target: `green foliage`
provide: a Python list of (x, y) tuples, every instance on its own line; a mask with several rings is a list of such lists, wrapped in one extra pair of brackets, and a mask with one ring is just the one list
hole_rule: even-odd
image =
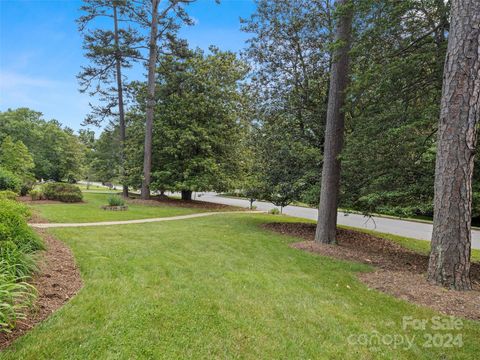
[(0, 166), (10, 171), (19, 177), (24, 183), (31, 182), (33, 178), (33, 174), (34, 164), (32, 156), (23, 142), (19, 140), (14, 142), (10, 136), (7, 136), (0, 145)]
[[(398, 215), (430, 215), (432, 207), (435, 155), (436, 125), (438, 121), (443, 69), (449, 24), (449, 2), (408, 0), (404, 1), (365, 1), (355, 2), (354, 45), (351, 51), (351, 79), (346, 107), (346, 133), (345, 146), (341, 156), (342, 168), (341, 206), (367, 212), (380, 212)], [(319, 192), (323, 142), (331, 58), (331, 50), (338, 45), (331, 42), (336, 10), (331, 2), (316, 2), (300, 0), (260, 0), (255, 15), (243, 22), (244, 30), (252, 34), (245, 53), (255, 69), (250, 87), (254, 112), (252, 123), (256, 126), (254, 159), (261, 164), (259, 172), (266, 191), (265, 198), (279, 198), (278, 203), (295, 200), (317, 206)], [(474, 191), (480, 193), (480, 183), (474, 180)], [(474, 196), (474, 209), (479, 208), (478, 196)], [(474, 178), (480, 178), (480, 174), (477, 170)]]
[(0, 192), (0, 200), (15, 200), (18, 195), (16, 192), (9, 190), (3, 190), (1, 191)]
[(269, 214), (274, 215), (278, 215), (280, 214), (280, 210), (277, 208), (273, 208), (269, 211), (268, 212)]
[(46, 199), (51, 200), (56, 200), (69, 203), (80, 202), (82, 201), (83, 197), (81, 190), (78, 186), (72, 184), (64, 183), (47, 183), (42, 186), (42, 192)]
[[(239, 82), (244, 79), (247, 69), (245, 64), (237, 59), (233, 53), (220, 51), (212, 47), (208, 56), (199, 50), (190, 51), (182, 56), (166, 56), (162, 58), (158, 70), (158, 85), (153, 137), (152, 190), (159, 190), (222, 191), (236, 187), (241, 170), (242, 150), (242, 142), (245, 132), (245, 122), (243, 118), (245, 99), (239, 89)], [(145, 84), (136, 84), (136, 95), (138, 106), (129, 117), (131, 122), (128, 128), (130, 136), (127, 153), (129, 157), (128, 165), (131, 184), (138, 187), (141, 180), (141, 169), (143, 161), (143, 140), (145, 91)]]
[[(378, 212), (404, 216), (431, 215), (432, 209), (436, 130), (439, 114), (443, 67), (447, 42), (445, 34), (448, 28), (448, 3), (439, 1), (421, 2), (408, 0), (399, 2), (380, 1), (373, 6), (368, 3), (356, 13), (358, 18), (352, 57), (353, 81), (350, 87), (347, 109), (347, 133), (346, 146), (342, 155), (343, 180), (342, 199), (343, 206), (367, 212)], [(415, 10), (419, 5), (421, 10)]]
[(35, 288), (22, 280), (22, 279), (11, 274), (10, 270), (10, 266), (7, 262), (0, 259), (0, 332), (10, 332), (15, 326), (16, 322), (25, 318), (25, 310), (33, 304), (36, 294)]
[(317, 203), (318, 199), (322, 154), (321, 147), (323, 143), (327, 100), (330, 59), (330, 45), (333, 26), (331, 22), (331, 4), (304, 0), (263, 0), (258, 2), (256, 13), (250, 18), (243, 21), (243, 29), (252, 35), (245, 53), (254, 70), (250, 87), (251, 104), (253, 108), (251, 118), (254, 129), (251, 133), (253, 153), (257, 186), (263, 193), (261, 197), (275, 202), (276, 206), (284, 206), (293, 201), (298, 200), (308, 203)]
[(0, 200), (0, 243), (5, 245), (5, 242), (10, 241), (26, 252), (32, 252), (43, 249), (43, 245), (41, 240), (26, 223), (26, 219), (30, 216), (30, 211), (26, 206), (17, 202), (9, 200)]
[(29, 193), (30, 196), (33, 201), (46, 199), (41, 189), (33, 189), (35, 190), (31, 190)]
[(10, 331), (18, 320), (24, 318), (24, 311), (26, 307), (30, 306), (35, 296), (35, 289), (25, 282), (36, 268), (35, 261), (33, 256), (35, 252), (44, 248), (43, 242), (40, 239), (27, 224), (26, 220), (30, 214), (28, 208), (24, 205), (14, 201), (5, 199), (0, 199), (0, 332), (5, 331)]
[[(33, 172), (34, 177), (38, 179), (52, 179), (56, 181), (79, 179), (82, 175), (85, 152), (84, 147), (72, 130), (68, 128), (63, 128), (59, 122), (55, 120), (46, 121), (42, 118), (42, 114), (26, 108), (21, 108), (14, 110), (8, 110), (4, 112), (0, 112), (0, 142), (3, 142), (9, 136), (15, 144), (20, 142), (24, 144), (33, 158), (34, 165)], [(29, 166), (28, 155), (23, 151), (22, 160), (23, 164)]]
[[(90, 178), (97, 180), (103, 183), (108, 182), (113, 182), (122, 181), (121, 176), (121, 150), (122, 146), (120, 140), (118, 126), (114, 126), (110, 125), (105, 128), (99, 137), (95, 142), (93, 146), (93, 153), (91, 156), (90, 168), (92, 173)], [(141, 131), (139, 127), (136, 134), (140, 137)]]
[(1, 167), (0, 168), (0, 190), (7, 190), (12, 191), (16, 193), (19, 193), (21, 189), (21, 179), (10, 171)]
[(121, 197), (117, 195), (112, 195), (107, 198), (107, 201), (109, 206), (124, 206), (125, 204), (125, 200)]

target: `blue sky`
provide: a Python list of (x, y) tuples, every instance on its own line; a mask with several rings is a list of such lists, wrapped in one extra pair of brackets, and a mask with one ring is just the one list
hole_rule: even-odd
[[(9, 108), (28, 107), (43, 113), (46, 119), (54, 118), (76, 130), (81, 128), (81, 123), (88, 112), (90, 99), (87, 95), (79, 93), (76, 77), (81, 65), (85, 63), (82, 53), (82, 41), (74, 21), (79, 15), (80, 0), (0, 0), (0, 112)], [(239, 17), (247, 17), (255, 11), (254, 0), (222, 0), (220, 5), (215, 4), (215, 0), (198, 0), (189, 7), (189, 14), (198, 22), (195, 26), (182, 29), (181, 36), (187, 39), (192, 47), (200, 47), (206, 49), (212, 44), (225, 50), (238, 51), (243, 48), (248, 35), (240, 31)], [(136, 76), (142, 76), (139, 71)]]

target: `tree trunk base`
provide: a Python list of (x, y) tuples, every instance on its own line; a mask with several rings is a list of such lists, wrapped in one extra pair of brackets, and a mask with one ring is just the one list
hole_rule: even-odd
[(459, 291), (467, 291), (472, 290), (472, 285), (469, 273), (470, 273), (470, 265), (468, 261), (456, 263), (452, 262), (446, 263), (439, 263), (440, 259), (445, 258), (445, 254), (440, 254), (433, 251), (430, 257), (427, 279), (429, 283), (440, 286)]
[(321, 227), (317, 226), (315, 236), (315, 242), (319, 243), (320, 244), (335, 245), (337, 244), (336, 237), (336, 226), (335, 229), (335, 235), (330, 234), (323, 231), (325, 226), (321, 224)]
[(149, 186), (145, 180), (142, 182), (141, 195), (141, 199), (144, 200), (149, 200), (150, 198), (150, 190)]
[(122, 195), (124, 198), (128, 198), (129, 196), (129, 190), (127, 185), (123, 185), (122, 191)]
[(182, 190), (181, 193), (181, 199), (187, 201), (191, 201), (192, 199), (192, 191), (190, 190)]

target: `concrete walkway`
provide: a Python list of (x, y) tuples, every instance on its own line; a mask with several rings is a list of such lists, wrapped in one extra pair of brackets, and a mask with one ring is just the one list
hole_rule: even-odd
[(82, 223), (31, 223), (29, 224), (31, 227), (44, 229), (47, 228), (56, 228), (79, 227), (102, 226), (122, 225), (135, 224), (156, 222), (169, 221), (179, 220), (202, 217), (224, 214), (239, 214), (264, 213), (261, 211), (227, 211), (225, 212), (209, 212), (178, 216), (157, 218), (151, 218), (131, 220), (117, 221), (96, 222)]

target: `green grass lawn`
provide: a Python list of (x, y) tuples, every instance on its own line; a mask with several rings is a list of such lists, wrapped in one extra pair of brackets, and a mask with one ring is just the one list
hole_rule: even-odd
[(112, 192), (116, 193), (121, 192), (122, 188), (118, 188), (115, 190), (107, 188), (109, 187), (90, 184), (87, 190), (87, 185), (85, 184), (74, 184), (77, 186), (83, 191), (95, 191)]
[(112, 194), (100, 193), (92, 193), (84, 192), (84, 203), (68, 204), (36, 204), (31, 206), (37, 214), (50, 222), (66, 223), (95, 222), (105, 221), (128, 220), (183, 215), (207, 211), (203, 209), (168, 206), (153, 206), (134, 204), (128, 204), (128, 211), (108, 211), (101, 209), (101, 206), (107, 205), (107, 199)]
[[(463, 320), (463, 329), (455, 331), (432, 330), (427, 324), (427, 331), (402, 328), (402, 318), (407, 315), (417, 319), (430, 319), (438, 314), (367, 288), (355, 278), (357, 272), (371, 270), (365, 265), (334, 260), (290, 248), (287, 244), (299, 239), (279, 235), (260, 228), (262, 222), (292, 219), (266, 215), (229, 214), (213, 217), (115, 227), (67, 228), (51, 230), (53, 234), (72, 247), (86, 285), (74, 299), (0, 355), (1, 359), (254, 359), (473, 359), (480, 353), (480, 323)], [(360, 335), (379, 336), (388, 343), (390, 336), (414, 338), (411, 349), (384, 344), (352, 345), (348, 341), (358, 341)], [(461, 347), (424, 347), (427, 334), (443, 336), (448, 333), (461, 334), (463, 343)]]

